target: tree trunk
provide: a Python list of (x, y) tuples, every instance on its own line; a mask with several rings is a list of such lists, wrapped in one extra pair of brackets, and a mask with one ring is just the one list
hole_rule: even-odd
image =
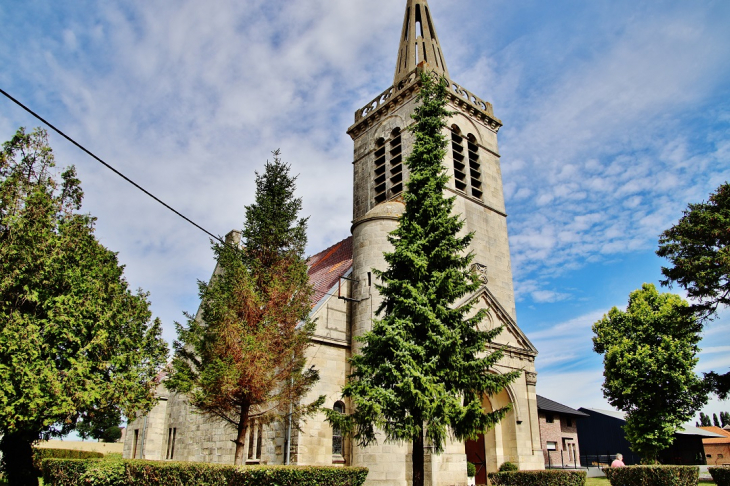
[(38, 486), (38, 472), (35, 468), (33, 462), (33, 452), (32, 445), (37, 439), (37, 435), (23, 432), (17, 432), (4, 435), (0, 441), (0, 450), (3, 456), (3, 464), (9, 486)]
[(247, 430), (248, 430), (249, 420), (250, 405), (241, 406), (241, 411), (237, 431), (237, 437), (234, 443), (236, 444), (234, 465), (241, 465), (245, 464), (245, 445), (246, 447), (245, 441)]
[(419, 435), (413, 440), (412, 463), (412, 473), (413, 477), (412, 486), (424, 486), (424, 438), (423, 429), (422, 425), (419, 429)]

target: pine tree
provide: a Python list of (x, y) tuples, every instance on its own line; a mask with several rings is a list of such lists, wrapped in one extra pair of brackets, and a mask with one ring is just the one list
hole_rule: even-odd
[(298, 219), (302, 199), (294, 197), (296, 178), (289, 175), (290, 167), (281, 161), (276, 150), (273, 163), (267, 163), (263, 175), (256, 174), (256, 195), (254, 204), (246, 207), (246, 219), (243, 231), (243, 248), (219, 244), (212, 245), (218, 261), (218, 270), (209, 283), (200, 283), (201, 319), (188, 315), (188, 326), (177, 325), (179, 340), (175, 342), (176, 355), (173, 361), (173, 371), (167, 385), (170, 389), (188, 394), (191, 403), (203, 412), (221, 418), (237, 428), (235, 465), (244, 463), (245, 438), (251, 419), (270, 420), (288, 413), (291, 404), (296, 416), (308, 415), (316, 411), (323, 401), (323, 396), (309, 404), (299, 403), (320, 377), (314, 368), (305, 369), (305, 350), (310, 346), (315, 324), (309, 318), (313, 290), (309, 282), (304, 255), (307, 219)]
[(713, 424), (714, 426), (719, 427), (721, 426), (716, 413), (713, 413)]
[(474, 438), (499, 422), (509, 409), (505, 408), (488, 413), (482, 407), (482, 396), (498, 393), (518, 376), (516, 372), (502, 375), (489, 372), (502, 355), (499, 351), (488, 352), (488, 344), (501, 332), (501, 328), (486, 332), (479, 331), (476, 325), (486, 317), (484, 309), (469, 317), (475, 302), (453, 309), (453, 303), (478, 289), (479, 282), (469, 269), (473, 256), (467, 253), (473, 235), (458, 236), (464, 224), (461, 218), (452, 214), (455, 199), (443, 197), (448, 178), (443, 164), (446, 142), (443, 132), (449, 112), (445, 109), (447, 81), (422, 72), (420, 91), (412, 130), (415, 140), (412, 152), (406, 162), (411, 174), (404, 197), (405, 209), (398, 227), (388, 238), (394, 249), (384, 255), (389, 268), (376, 274), (383, 284), (377, 287), (383, 298), (371, 331), (362, 337), (362, 353), (351, 358), (352, 373), (342, 395), (353, 400), (354, 413), (346, 418), (327, 411), (330, 422), (354, 433), (354, 437), (362, 446), (376, 442), (376, 429), (384, 431), (386, 442), (411, 442), (413, 446), (413, 486), (422, 486), (424, 481), (424, 446), (428, 444), (441, 453), (449, 431), (459, 440)]
[(721, 422), (722, 427), (726, 427), (724, 426), (730, 425), (730, 413), (726, 412), (721, 412), (720, 416)]

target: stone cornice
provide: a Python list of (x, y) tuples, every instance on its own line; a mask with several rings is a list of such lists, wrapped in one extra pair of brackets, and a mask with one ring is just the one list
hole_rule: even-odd
[(350, 345), (347, 341), (338, 339), (329, 338), (315, 334), (311, 337), (311, 341), (317, 343), (340, 348), (344, 348), (349, 349)]
[[(355, 122), (346, 132), (354, 139), (358, 138), (360, 134), (386, 116), (395, 111), (417, 94), (420, 89), (420, 73), (429, 67), (427, 66), (419, 66), (399, 82), (397, 86), (392, 86), (386, 90), (364, 107), (355, 112)], [(502, 122), (494, 116), (492, 104), (480, 99), (453, 81), (449, 80), (448, 101), (458, 107), (469, 115), (485, 124), (490, 129), (496, 132), (501, 128)]]

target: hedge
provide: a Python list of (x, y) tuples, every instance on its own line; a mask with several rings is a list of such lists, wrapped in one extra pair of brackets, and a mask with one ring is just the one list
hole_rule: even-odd
[(44, 459), (56, 458), (59, 459), (98, 459), (104, 457), (103, 453), (89, 451), (75, 450), (70, 449), (34, 448), (33, 451), (33, 462), (40, 478), (42, 473), (41, 468), (41, 464)]
[(245, 466), (241, 467), (196, 463), (161, 462), (133, 460), (113, 461), (46, 459), (43, 463), (43, 478), (45, 486), (75, 486), (79, 484), (90, 486), (125, 486), (130, 483), (139, 486), (261, 486), (269, 485), (284, 486), (359, 486), (363, 484), (368, 474), (367, 468), (337, 467), (278, 466)]
[(584, 486), (586, 482), (586, 471), (548, 470), (541, 470), (539, 471), (525, 471), (505, 472), (489, 473), (488, 478), (491, 485), (508, 486)]
[(708, 469), (713, 479), (717, 486), (730, 486), (730, 467), (709, 467)]
[(603, 470), (610, 482), (612, 486), (697, 486), (699, 479), (699, 468), (694, 466), (652, 465), (650, 466), (633, 466), (614, 468), (604, 468)]

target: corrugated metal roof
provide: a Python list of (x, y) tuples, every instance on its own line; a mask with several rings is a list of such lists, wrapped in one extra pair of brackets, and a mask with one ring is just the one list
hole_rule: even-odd
[[(686, 435), (699, 436), (709, 438), (723, 438), (724, 436), (687, 424), (685, 424), (682, 430), (677, 430), (676, 434), (681, 435)], [(620, 420), (625, 421), (625, 415), (623, 412), (586, 408), (581, 408), (581, 410), (586, 410), (615, 418)]]
[(562, 414), (571, 416), (580, 417), (589, 415), (584, 413), (566, 406), (554, 401), (541, 396), (537, 394), (537, 407), (539, 411), (544, 411)]

